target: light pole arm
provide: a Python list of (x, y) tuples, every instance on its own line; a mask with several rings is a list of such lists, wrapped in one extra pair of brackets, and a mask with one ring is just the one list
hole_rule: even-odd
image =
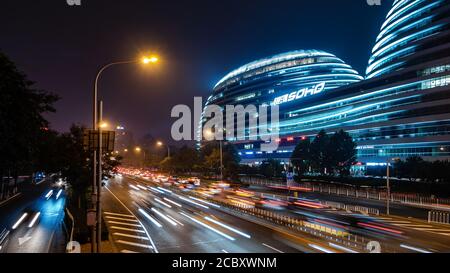
[(98, 130), (98, 112), (97, 108), (98, 94), (98, 83), (101, 76), (104, 71), (108, 68), (112, 66), (124, 64), (129, 64), (136, 63), (139, 61), (133, 60), (131, 61), (122, 61), (110, 63), (106, 65), (103, 66), (98, 72), (96, 76), (94, 87), (93, 102), (93, 128), (94, 130)]

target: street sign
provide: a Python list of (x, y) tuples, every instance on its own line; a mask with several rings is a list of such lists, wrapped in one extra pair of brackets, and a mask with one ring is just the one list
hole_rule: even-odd
[[(94, 151), (98, 149), (99, 133), (98, 131), (85, 129), (83, 133), (83, 145), (85, 150), (90, 151)], [(115, 139), (115, 131), (102, 131), (102, 150), (105, 152), (112, 152), (116, 149), (114, 149)]]

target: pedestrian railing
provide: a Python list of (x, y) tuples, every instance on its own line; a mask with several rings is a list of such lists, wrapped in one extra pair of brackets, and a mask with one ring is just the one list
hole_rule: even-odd
[(446, 212), (438, 211), (429, 211), (428, 216), (428, 222), (431, 223), (437, 223), (446, 224), (450, 224), (450, 213)]
[[(351, 186), (344, 186), (330, 185), (318, 182), (310, 183), (312, 182), (302, 182), (304, 183), (299, 183), (300, 187), (308, 188), (313, 192), (323, 193), (325, 194), (343, 196), (363, 199), (367, 199), (383, 201), (387, 201), (388, 195), (385, 190), (370, 189), (372, 188), (363, 189)], [(441, 198), (437, 198), (430, 196), (424, 196), (417, 194), (391, 193), (390, 197), (390, 201), (394, 203), (409, 204), (407, 205), (435, 207), (441, 209), (450, 209), (450, 199)], [(241, 181), (252, 185), (267, 186), (286, 186), (286, 183), (276, 182), (267, 179), (248, 177), (240, 177)]]

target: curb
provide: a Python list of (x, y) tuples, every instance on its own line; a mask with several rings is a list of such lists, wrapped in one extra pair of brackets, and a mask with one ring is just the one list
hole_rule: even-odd
[(0, 203), (0, 207), (4, 206), (6, 204), (16, 198), (22, 195), (22, 193), (21, 192), (17, 193), (17, 194), (13, 196), (8, 199), (1, 202)]

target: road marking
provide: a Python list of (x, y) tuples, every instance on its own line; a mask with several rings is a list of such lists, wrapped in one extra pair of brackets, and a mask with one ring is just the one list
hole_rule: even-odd
[(229, 252), (225, 250), (222, 250), (222, 252), (228, 254)]
[(132, 222), (138, 222), (138, 220), (134, 219), (130, 219), (115, 217), (111, 216), (107, 216), (104, 218), (109, 219), (118, 220)]
[(358, 252), (353, 250), (339, 245), (333, 243), (329, 243), (329, 246), (333, 247), (340, 250), (350, 253), (360, 253)]
[(116, 213), (108, 212), (104, 212), (104, 214), (111, 215), (120, 216), (134, 218), (134, 217), (135, 216), (131, 215)]
[(108, 221), (108, 223), (117, 225), (121, 225), (135, 227), (141, 227), (141, 225), (139, 224), (135, 224), (127, 223), (112, 221)]
[(18, 239), (19, 243), (19, 246), (23, 245), (23, 244), (32, 239), (32, 237), (28, 236), (24, 236), (26, 237), (22, 237)]
[(118, 236), (131, 238), (147, 241), (148, 241), (150, 240), (146, 237), (138, 236), (129, 234), (119, 233), (113, 233), (114, 236)]
[(284, 252), (273, 247), (264, 243), (262, 245), (279, 253), (284, 253)]
[(150, 245), (146, 245), (132, 242), (122, 240), (118, 240), (116, 243), (128, 245), (137, 247), (149, 249), (153, 249), (154, 248)]
[[(107, 187), (104, 188), (109, 191), (122, 206), (129, 212), (137, 219), (138, 219), (131, 210), (127, 207), (126, 206), (111, 190)], [(145, 234), (146, 234), (150, 241), (152, 245), (153, 249), (156, 252), (154, 253), (158, 253), (158, 251), (155, 244), (154, 243), (146, 228), (142, 224), (139, 220), (138, 220), (140, 224), (141, 224)]]
[(140, 252), (138, 252), (127, 250), (121, 250), (121, 253), (128, 254), (135, 254)]
[(140, 233), (146, 233), (142, 230), (132, 229), (120, 227), (114, 226), (112, 226), (111, 229), (112, 229), (127, 231), (135, 232)]
[(177, 223), (182, 226), (184, 226), (184, 224), (183, 224), (179, 221), (167, 214), (166, 215), (166, 216)]
[(389, 223), (394, 224), (412, 224), (412, 222), (408, 221), (403, 221), (394, 220), (390, 221), (386, 221)]

